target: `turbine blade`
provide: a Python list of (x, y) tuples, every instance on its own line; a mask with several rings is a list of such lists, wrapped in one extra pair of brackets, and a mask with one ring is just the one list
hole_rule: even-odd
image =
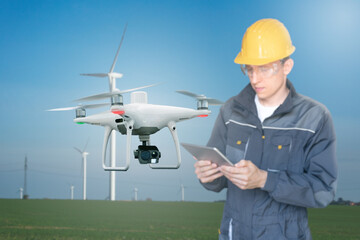
[(105, 73), (90, 73), (88, 74), (80, 74), (81, 76), (85, 76), (100, 77), (106, 77), (109, 75)]
[(84, 153), (89, 142), (90, 137), (88, 137), (87, 141), (84, 147), (83, 151)]
[(118, 49), (116, 54), (112, 65), (110, 69), (110, 73), (112, 73), (114, 69), (115, 65), (116, 64), (120, 49), (122, 45), (123, 41), (126, 31), (127, 27), (127, 23), (126, 23), (123, 33)]
[(75, 150), (82, 154), (82, 151), (76, 147), (73, 147)]

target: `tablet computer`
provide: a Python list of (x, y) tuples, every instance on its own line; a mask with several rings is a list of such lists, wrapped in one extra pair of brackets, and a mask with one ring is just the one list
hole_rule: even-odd
[(233, 163), (224, 156), (217, 148), (197, 145), (185, 143), (181, 143), (181, 144), (190, 154), (194, 156), (196, 160), (208, 160), (212, 162), (217, 164), (218, 166), (225, 165), (229, 166), (233, 166)]

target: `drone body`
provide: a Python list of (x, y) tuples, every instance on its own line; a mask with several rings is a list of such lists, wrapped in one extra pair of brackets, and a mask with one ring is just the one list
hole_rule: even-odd
[[(112, 171), (126, 171), (129, 167), (131, 155), (131, 136), (138, 135), (139, 139), (142, 143), (134, 153), (135, 158), (139, 159), (140, 163), (145, 164), (150, 164), (150, 167), (156, 169), (175, 169), (179, 167), (181, 163), (181, 156), (179, 143), (176, 126), (176, 122), (182, 121), (198, 117), (203, 117), (208, 116), (211, 112), (205, 107), (198, 109), (193, 109), (180, 107), (149, 104), (147, 102), (147, 92), (131, 92), (131, 104), (114, 103), (109, 111), (88, 116), (85, 116), (85, 110), (82, 111), (82, 115), (78, 115), (73, 121), (80, 124), (86, 123), (105, 127), (105, 133), (103, 145), (102, 163), (105, 170)], [(168, 127), (172, 135), (174, 141), (177, 154), (177, 165), (157, 166), (161, 154), (157, 147), (150, 144), (150, 135), (154, 134), (165, 127)], [(110, 136), (112, 131), (118, 131), (123, 135), (127, 135), (126, 158), (126, 162), (125, 166), (119, 167), (114, 166), (110, 167), (105, 165), (106, 155), (106, 151)]]
[[(89, 116), (79, 117), (75, 118), (73, 121), (80, 124), (85, 123), (104, 126), (111, 126), (111, 128), (120, 132), (121, 134), (126, 135), (126, 130), (123, 123), (133, 121), (132, 135), (151, 135), (168, 126), (169, 122), (177, 122), (197, 117), (207, 117), (211, 112), (207, 109), (201, 109), (197, 110), (193, 109), (171, 106), (149, 104), (146, 102), (132, 102), (132, 103), (123, 105), (123, 106), (114, 107), (110, 110), (102, 113)], [(132, 95), (139, 95), (146, 96), (146, 92), (133, 92)]]

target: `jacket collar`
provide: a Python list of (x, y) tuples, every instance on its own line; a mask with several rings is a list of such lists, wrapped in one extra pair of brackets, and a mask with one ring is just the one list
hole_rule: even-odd
[[(234, 109), (241, 112), (246, 115), (250, 112), (256, 116), (257, 116), (257, 110), (254, 99), (255, 99), (255, 94), (256, 94), (251, 85), (252, 84), (248, 84), (236, 97), (235, 95), (235, 100), (236, 104), (234, 105)], [(290, 91), (287, 97), (283, 103), (277, 109), (274, 113), (275, 114), (280, 114), (290, 112), (293, 106), (293, 100), (294, 98), (297, 94), (295, 89), (293, 85), (290, 80), (287, 79), (286, 85)]]

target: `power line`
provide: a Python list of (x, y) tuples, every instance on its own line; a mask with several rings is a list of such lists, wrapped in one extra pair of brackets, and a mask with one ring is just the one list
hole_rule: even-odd
[(81, 176), (68, 174), (60, 173), (50, 172), (40, 171), (42, 170), (29, 169), (29, 171), (33, 172), (42, 173), (40, 174), (54, 175), (63, 176), (77, 178), (81, 178)]
[(8, 170), (0, 170), (0, 172), (16, 172), (23, 171), (23, 169), (12, 169)]

